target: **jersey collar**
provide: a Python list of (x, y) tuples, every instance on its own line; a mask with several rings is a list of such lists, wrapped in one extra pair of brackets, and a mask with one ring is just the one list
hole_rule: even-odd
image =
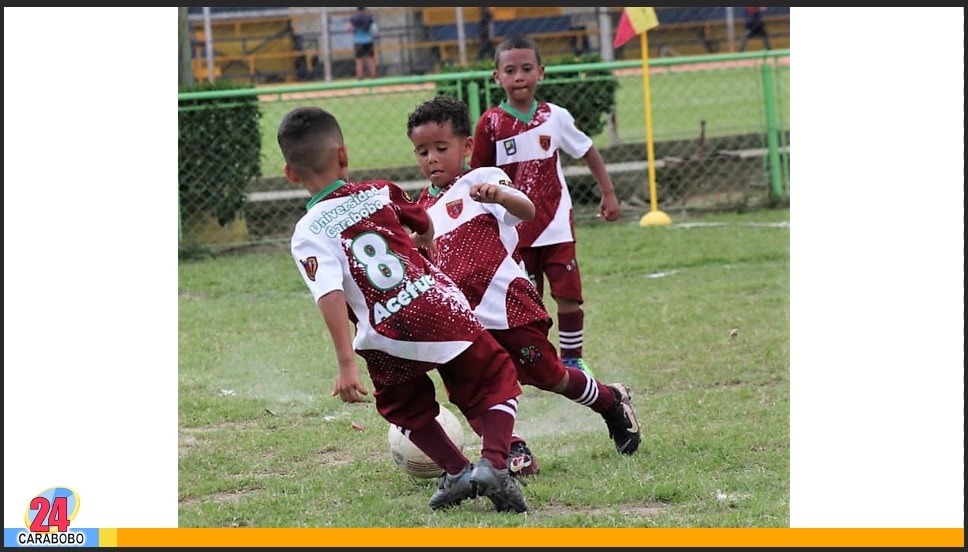
[(311, 209), (316, 204), (322, 200), (328, 195), (340, 187), (346, 184), (345, 180), (338, 179), (325, 188), (321, 190), (310, 199), (306, 206), (307, 211)]
[(527, 123), (531, 121), (536, 111), (538, 104), (537, 100), (533, 100), (530, 110), (527, 114), (523, 114), (508, 104), (506, 99), (501, 101), (500, 107), (508, 113), (523, 122)]

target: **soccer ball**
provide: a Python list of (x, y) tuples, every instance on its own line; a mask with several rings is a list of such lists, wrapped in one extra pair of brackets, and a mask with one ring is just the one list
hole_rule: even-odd
[[(393, 461), (402, 472), (415, 478), (430, 479), (438, 477), (443, 473), (443, 469), (438, 466), (404, 435), (400, 428), (394, 424), (390, 424), (388, 431), (388, 441), (390, 454)], [(458, 449), (462, 449), (465, 442), (465, 437), (462, 425), (457, 417), (448, 409), (441, 405), (436, 419)]]

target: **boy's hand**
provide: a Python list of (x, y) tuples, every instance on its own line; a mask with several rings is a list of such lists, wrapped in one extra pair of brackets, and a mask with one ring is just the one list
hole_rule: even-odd
[(488, 183), (482, 183), (478, 184), (475, 184), (470, 187), (470, 194), (473, 199), (479, 202), (486, 203), (501, 203), (503, 196), (503, 192), (501, 189), (501, 185), (497, 185)]
[(621, 209), (617, 197), (613, 192), (609, 194), (603, 194), (600, 203), (600, 211), (597, 215), (598, 218), (603, 218), (607, 221), (617, 221), (621, 216)]
[(345, 402), (363, 402), (363, 395), (368, 395), (368, 391), (362, 384), (360, 377), (360, 370), (354, 359), (339, 367), (339, 374), (333, 388), (332, 396), (338, 396)]
[(436, 251), (435, 244), (433, 238), (418, 234), (415, 232), (411, 232), (410, 236), (420, 253), (431, 262), (434, 262)]

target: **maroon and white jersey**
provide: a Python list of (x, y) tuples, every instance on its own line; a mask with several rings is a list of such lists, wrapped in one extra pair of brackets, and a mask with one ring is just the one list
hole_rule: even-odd
[(498, 106), (491, 108), (483, 113), (477, 125), (471, 162), (471, 167), (493, 166), (501, 168), (510, 176), (515, 187), (525, 192), (536, 206), (535, 218), (518, 225), (520, 238), (519, 247), (533, 247), (575, 241), (571, 212), (572, 204), (558, 152), (562, 150), (574, 158), (583, 158), (594, 142), (575, 125), (573, 116), (564, 108), (548, 102), (535, 102), (531, 114), (521, 114), (503, 102)]
[(471, 198), (470, 189), (473, 184), (486, 183), (508, 185), (507, 193), (524, 196), (523, 192), (512, 187), (509, 177), (503, 170), (493, 167), (481, 167), (458, 176), (449, 186), (439, 190), (432, 186), (422, 191), (417, 202), (426, 208), (434, 223), (436, 255), (433, 262), (455, 282), (467, 298), (476, 315), (487, 329), (508, 329), (549, 317), (538, 293), (527, 274), (513, 258), (518, 239), (516, 226), (522, 221), (500, 204), (479, 202)]
[[(328, 292), (342, 289), (356, 327), (353, 347), (369, 361), (366, 351), (380, 351), (387, 354), (371, 357), (387, 360), (387, 356), (434, 364), (448, 362), (467, 348), (484, 329), (460, 291), (448, 277), (421, 255), (411, 240), (409, 230), (421, 233), (428, 229), (428, 214), (393, 182), (379, 180), (348, 184), (340, 180), (318, 193), (307, 205), (307, 213), (296, 223), (291, 242), (291, 253), (315, 301)], [(387, 381), (406, 379), (408, 374), (389, 375)]]

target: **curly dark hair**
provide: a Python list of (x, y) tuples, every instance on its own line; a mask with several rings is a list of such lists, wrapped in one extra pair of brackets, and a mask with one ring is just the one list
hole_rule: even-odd
[(447, 120), (451, 122), (454, 135), (460, 138), (465, 138), (471, 135), (471, 125), (469, 111), (467, 104), (451, 96), (445, 95), (437, 95), (437, 96), (420, 104), (408, 117), (407, 126), (407, 136), (411, 137), (413, 129), (429, 122), (433, 122), (443, 125)]

